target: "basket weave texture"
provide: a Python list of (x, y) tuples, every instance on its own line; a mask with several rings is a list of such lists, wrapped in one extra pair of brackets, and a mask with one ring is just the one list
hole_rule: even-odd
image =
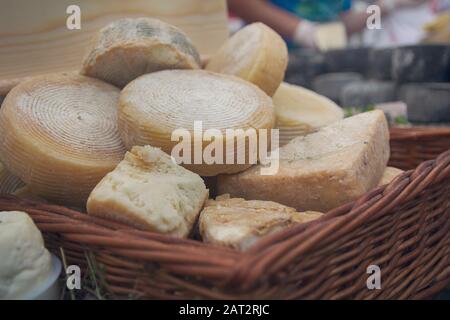
[[(58, 255), (63, 247), (68, 263), (86, 266), (86, 252), (95, 259), (107, 290), (116, 297), (171, 299), (205, 298), (210, 299), (415, 299), (428, 298), (450, 285), (450, 150), (435, 159), (424, 162), (415, 169), (404, 173), (388, 185), (380, 187), (366, 194), (356, 201), (333, 210), (317, 220), (290, 228), (266, 237), (244, 253), (187, 239), (179, 239), (154, 233), (139, 231), (124, 225), (100, 219), (62, 207), (18, 199), (9, 195), (0, 196), (0, 210), (22, 210), (28, 212), (44, 235), (48, 248)], [(371, 264), (381, 267), (381, 290), (368, 290), (366, 283), (369, 276), (367, 269)]]
[(422, 161), (434, 159), (440, 154), (450, 149), (450, 127), (441, 126), (443, 127), (412, 127), (404, 128), (398, 127), (390, 129), (391, 149), (391, 156), (389, 165), (405, 170), (415, 169)]

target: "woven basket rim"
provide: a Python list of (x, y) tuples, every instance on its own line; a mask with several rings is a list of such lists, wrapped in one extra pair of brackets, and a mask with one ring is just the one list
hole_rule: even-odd
[(424, 139), (448, 137), (450, 140), (450, 126), (424, 126), (418, 125), (420, 126), (406, 127), (390, 127), (390, 136), (391, 140), (417, 140)]

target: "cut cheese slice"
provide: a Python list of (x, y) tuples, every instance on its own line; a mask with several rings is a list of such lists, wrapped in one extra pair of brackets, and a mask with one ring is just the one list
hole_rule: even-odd
[(99, 80), (72, 74), (62, 74), (37, 77), (16, 86), (8, 95), (0, 111), (0, 158), (5, 167), (27, 184), (35, 194), (56, 202), (78, 205), (84, 205), (90, 192), (106, 173), (112, 170), (123, 157), (125, 151), (117, 127), (117, 112), (120, 90)]
[(89, 214), (126, 223), (141, 229), (168, 234), (179, 237), (187, 237), (191, 231), (204, 202), (208, 196), (208, 192), (201, 177), (173, 163), (171, 157), (160, 150), (149, 146), (135, 147), (131, 150), (114, 170), (105, 176), (92, 192), (87, 203), (87, 210)]
[(94, 47), (87, 55), (83, 61), (82, 74), (100, 79), (120, 87), (124, 86), (136, 78), (147, 73), (168, 69), (199, 69), (201, 65), (200, 56), (188, 37), (178, 28), (158, 20), (149, 18), (119, 19), (102, 29), (94, 41)]
[(388, 184), (391, 182), (398, 176), (404, 172), (403, 170), (393, 167), (387, 167), (385, 170), (381, 179), (379, 182), (378, 186), (380, 186)]
[[(249, 168), (253, 164), (249, 161), (239, 164), (235, 161), (230, 163), (226, 159), (227, 155), (237, 159), (238, 152), (244, 152), (245, 158), (249, 160), (247, 152), (237, 145), (233, 150), (227, 147), (226, 130), (231, 129), (253, 130), (258, 135), (260, 129), (271, 129), (274, 125), (274, 116), (272, 100), (261, 90), (254, 85), (238, 78), (201, 70), (168, 70), (145, 75), (135, 80), (123, 89), (120, 99), (119, 126), (123, 140), (128, 149), (136, 145), (149, 145), (158, 147), (170, 155), (174, 151), (176, 156), (181, 153), (174, 148), (186, 143), (189, 150), (183, 149), (190, 154), (183, 153), (183, 165), (189, 169), (203, 176), (213, 176), (223, 173), (235, 173)], [(213, 144), (223, 153), (222, 164), (218, 161), (209, 161), (204, 156), (208, 146), (212, 148)], [(208, 130), (214, 130), (221, 135), (215, 136), (214, 144), (206, 136)], [(236, 132), (236, 138), (245, 138), (245, 134)], [(199, 156), (195, 149), (198, 145), (200, 150)], [(181, 134), (188, 133), (188, 137)]]
[(0, 161), (0, 194), (10, 194), (23, 187), (24, 187), (24, 183), (17, 177), (10, 173), (4, 166)]
[(321, 50), (321, 51), (325, 51), (333, 49), (342, 49), (347, 47), (347, 33), (344, 24), (340, 22), (321, 24), (317, 27), (317, 30), (315, 35), (317, 48)]
[(237, 76), (257, 85), (270, 96), (273, 95), (283, 80), (287, 66), (288, 58), (288, 53), (286, 45), (284, 41), (277, 33), (267, 26), (262, 23), (253, 23), (234, 34), (209, 61), (205, 68), (208, 70)]
[(272, 175), (261, 175), (261, 164), (239, 174), (218, 176), (218, 193), (230, 193), (231, 196), (259, 200), (269, 200), (293, 207), (300, 211), (310, 210), (324, 212), (354, 200), (377, 185), (382, 176), (389, 158), (389, 132), (384, 112), (376, 110), (351, 117), (335, 123), (307, 136), (296, 138), (280, 149), (279, 171)]
[(297, 223), (305, 223), (319, 218), (323, 214), (316, 212), (298, 212), (294, 209), (271, 201), (262, 201), (254, 200), (248, 201), (238, 198), (228, 198), (221, 196), (213, 200), (209, 200), (204, 209), (200, 215), (199, 224), (200, 233), (204, 242), (211, 243), (216, 245), (225, 246), (241, 250), (246, 250), (260, 239), (265, 236), (291, 226)]
[(276, 126), (280, 131), (280, 146), (284, 145), (295, 137), (305, 135), (316, 131), (322, 127), (343, 119), (344, 115), (342, 109), (331, 100), (312, 91), (299, 86), (293, 85), (286, 83), (282, 83), (273, 97), (273, 101), (275, 109), (276, 121)]

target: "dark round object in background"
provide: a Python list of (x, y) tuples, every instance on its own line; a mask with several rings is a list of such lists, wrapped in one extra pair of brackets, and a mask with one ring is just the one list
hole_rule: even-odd
[(380, 80), (390, 80), (391, 76), (392, 56), (393, 56), (394, 48), (375, 48), (370, 50), (369, 54), (368, 75), (371, 79)]
[(351, 83), (345, 86), (342, 91), (340, 100), (343, 107), (363, 107), (378, 103), (391, 102), (396, 101), (396, 85), (394, 82), (382, 81), (367, 81), (363, 82), (357, 82)]
[(363, 76), (359, 73), (347, 72), (342, 73), (331, 73), (325, 74), (318, 76), (314, 79), (313, 86), (313, 90), (320, 94), (325, 96), (339, 104), (340, 102), (341, 93), (344, 87), (351, 83), (356, 82), (360, 82), (363, 80)]
[(289, 54), (289, 62), (286, 73), (285, 77), (285, 81), (289, 83), (299, 85), (311, 89), (314, 78), (318, 75), (325, 73), (325, 59), (323, 53), (313, 49), (305, 48), (292, 50)]
[(449, 80), (450, 58), (450, 47), (446, 45), (415, 45), (396, 48), (394, 51), (392, 59), (392, 78), (399, 83), (416, 82), (440, 82)]
[(367, 74), (368, 65), (369, 61), (369, 48), (347, 48), (349, 49), (330, 50), (325, 53), (325, 58), (326, 70), (328, 73), (341, 72), (356, 72), (364, 75)]
[(407, 104), (408, 112), (408, 120), (412, 122), (450, 122), (450, 83), (418, 83), (416, 84), (408, 84), (401, 87), (400, 92), (400, 99)]

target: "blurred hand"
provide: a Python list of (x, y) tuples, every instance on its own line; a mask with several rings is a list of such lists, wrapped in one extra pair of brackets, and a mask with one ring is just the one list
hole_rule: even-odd
[(314, 23), (305, 20), (301, 20), (297, 26), (295, 30), (295, 32), (292, 39), (295, 44), (311, 48), (316, 48), (316, 39), (317, 25)]

